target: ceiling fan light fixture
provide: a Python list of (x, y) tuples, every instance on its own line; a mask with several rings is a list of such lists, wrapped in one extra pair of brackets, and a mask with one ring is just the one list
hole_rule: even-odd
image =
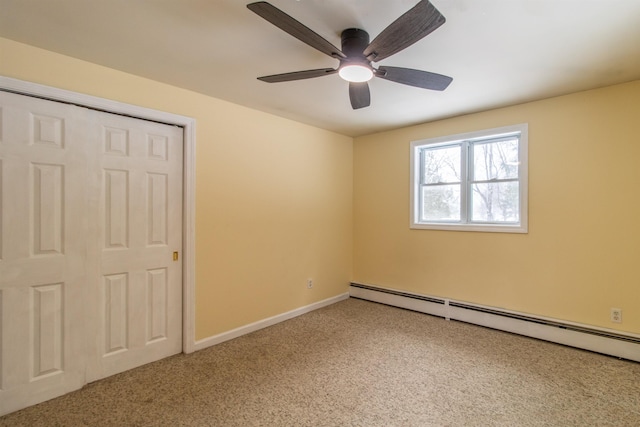
[(306, 70), (258, 77), (259, 80), (269, 83), (284, 82), (325, 76), (338, 73), (340, 77), (349, 83), (349, 99), (354, 110), (370, 106), (370, 95), (368, 81), (375, 77), (393, 82), (425, 89), (442, 91), (452, 82), (451, 77), (425, 71), (399, 67), (381, 66), (373, 67), (372, 62), (378, 63), (386, 58), (399, 52), (420, 40), (445, 23), (445, 17), (427, 0), (419, 0), (417, 4), (390, 24), (370, 42), (369, 35), (364, 29), (348, 28), (341, 32), (341, 50), (303, 24), (279, 9), (265, 1), (259, 1), (246, 5), (250, 10), (295, 38), (339, 62), (338, 68), (329, 68)]
[(373, 77), (373, 73), (372, 69), (363, 65), (353, 64), (342, 66), (339, 70), (339, 76), (343, 79), (349, 82), (365, 82), (369, 81)]

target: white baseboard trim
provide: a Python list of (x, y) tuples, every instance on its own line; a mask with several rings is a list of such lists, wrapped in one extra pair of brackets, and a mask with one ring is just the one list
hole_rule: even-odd
[(226, 332), (196, 341), (192, 347), (193, 351), (197, 351), (256, 331), (313, 311), (349, 298), (349, 293), (345, 293), (305, 306), (274, 316), (246, 325), (237, 328)]
[(587, 325), (496, 308), (447, 299), (416, 294), (368, 285), (352, 283), (350, 287), (350, 296), (437, 316), (450, 320), (456, 320), (578, 348), (635, 361), (640, 362), (640, 335)]

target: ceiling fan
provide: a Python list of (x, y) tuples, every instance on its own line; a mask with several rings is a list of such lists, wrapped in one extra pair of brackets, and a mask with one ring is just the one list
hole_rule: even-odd
[(362, 29), (352, 28), (344, 30), (341, 35), (341, 50), (301, 23), (267, 2), (262, 1), (248, 4), (249, 9), (274, 25), (312, 47), (338, 60), (340, 65), (336, 68), (325, 68), (285, 73), (260, 77), (257, 79), (270, 83), (282, 82), (312, 78), (338, 73), (341, 77), (349, 82), (349, 91), (350, 101), (353, 109), (359, 109), (370, 105), (370, 93), (367, 81), (374, 77), (421, 88), (442, 91), (454, 80), (450, 77), (430, 72), (400, 67), (382, 66), (374, 67), (371, 62), (378, 62), (410, 46), (444, 24), (446, 18), (427, 0), (421, 0), (418, 4), (401, 16), (387, 27), (369, 44), (369, 34)]

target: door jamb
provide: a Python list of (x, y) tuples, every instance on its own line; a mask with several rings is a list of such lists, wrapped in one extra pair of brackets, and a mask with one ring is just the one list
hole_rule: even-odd
[(195, 176), (196, 120), (193, 118), (129, 104), (16, 79), (0, 76), (0, 90), (56, 101), (78, 105), (106, 112), (112, 113), (179, 126), (183, 128), (183, 259), (183, 284), (182, 318), (183, 322), (182, 350), (185, 354), (195, 351)]

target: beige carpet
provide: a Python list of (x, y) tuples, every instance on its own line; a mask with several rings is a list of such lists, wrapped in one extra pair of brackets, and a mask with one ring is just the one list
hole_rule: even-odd
[(1, 426), (389, 426), (640, 426), (640, 364), (462, 323), (359, 300), (350, 299), (283, 323), (190, 355), (179, 355), (91, 384), (76, 392), (0, 418)]

